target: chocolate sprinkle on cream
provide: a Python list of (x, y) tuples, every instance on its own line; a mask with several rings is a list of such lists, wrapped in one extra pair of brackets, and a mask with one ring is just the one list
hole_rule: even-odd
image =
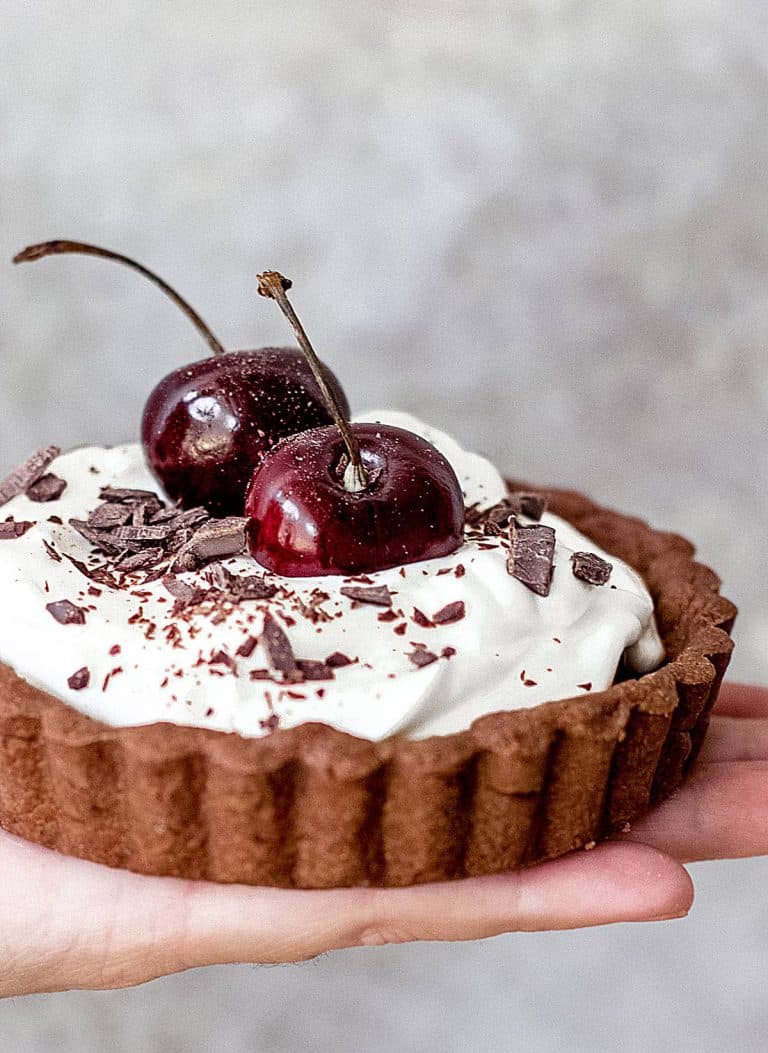
[(58, 500), (60, 498), (67, 486), (66, 481), (52, 473), (48, 473), (43, 475), (26, 489), (26, 496), (32, 501), (38, 503), (46, 503)]
[(412, 616), (412, 620), (421, 627), (426, 628), (434, 628), (434, 622), (428, 618), (426, 614), (418, 608), (414, 607)]
[(270, 612), (265, 616), (262, 640), (272, 669), (281, 674), (286, 682), (296, 682), (302, 680), (302, 674), (296, 661), (290, 641), (287, 635)]
[(247, 658), (252, 655), (258, 643), (258, 638), (251, 635), (248, 635), (241, 643), (237, 649), (236, 654), (240, 657)]
[(77, 606), (70, 601), (66, 600), (55, 601), (46, 605), (46, 609), (60, 625), (70, 625), (74, 624), (81, 625), (85, 624), (86, 616), (85, 610)]
[(157, 547), (153, 547), (134, 553), (128, 555), (120, 559), (116, 568), (125, 573), (132, 573), (138, 570), (154, 567), (162, 557), (163, 553), (161, 548)]
[(79, 691), (88, 687), (90, 682), (90, 670), (86, 667), (82, 667), (68, 678), (67, 682), (70, 689)]
[(594, 553), (581, 551), (572, 553), (571, 560), (573, 573), (576, 578), (588, 584), (599, 586), (605, 585), (609, 581), (613, 567), (611, 563), (603, 559)]
[(245, 517), (229, 517), (218, 520), (211, 520), (198, 528), (190, 539), (180, 550), (173, 563), (172, 570), (194, 570), (215, 559), (220, 559), (241, 554), (245, 548)]
[(311, 681), (322, 681), (334, 679), (333, 669), (323, 662), (314, 660), (306, 660), (298, 659), (297, 664), (303, 676), (304, 680)]
[(340, 590), (341, 594), (350, 599), (359, 603), (375, 605), (390, 608), (392, 605), (392, 595), (386, 586), (366, 587), (342, 586)]
[(555, 532), (553, 528), (544, 525), (522, 526), (513, 521), (510, 525), (510, 535), (511, 547), (507, 561), (507, 569), (512, 576), (538, 595), (547, 596), (550, 591), (553, 569), (553, 562), (555, 547)]
[(33, 522), (10, 520), (0, 523), (0, 540), (14, 540), (20, 538), (30, 529), (35, 525)]
[(410, 652), (407, 656), (412, 663), (419, 668), (421, 668), (431, 664), (437, 660), (438, 656), (432, 652), (424, 648), (417, 648), (412, 652)]
[(115, 590), (119, 590), (119, 584), (112, 574), (104, 567), (91, 567), (67, 553), (62, 553), (76, 569), (85, 577), (92, 581), (111, 589)]
[(53, 561), (58, 563), (62, 562), (62, 556), (58, 552), (53, 545), (49, 543), (46, 539), (43, 539), (43, 545), (46, 552)]
[(440, 625), (450, 624), (458, 621), (464, 618), (466, 613), (464, 601), (458, 600), (443, 607), (432, 616), (432, 620), (435, 624)]
[(0, 485), (0, 507), (14, 498), (24, 493), (43, 476), (47, 468), (60, 453), (59, 446), (49, 446), (35, 451), (29, 458), (15, 469)]
[(116, 543), (111, 540), (111, 535), (106, 531), (98, 529), (94, 529), (86, 522), (74, 518), (69, 520), (69, 525), (86, 540), (106, 555), (111, 556), (119, 555), (121, 551), (121, 547)]
[(109, 487), (108, 486), (101, 489), (100, 494), (101, 499), (105, 501), (130, 504), (149, 502), (155, 502), (159, 503), (158, 498), (156, 493), (152, 491), (133, 489)]
[(510, 494), (507, 500), (512, 513), (522, 515), (538, 522), (541, 518), (547, 506), (547, 498), (542, 494), (518, 491)]
[(137, 526), (131, 525), (119, 526), (113, 529), (110, 536), (114, 540), (120, 542), (128, 541), (143, 542), (153, 542), (162, 541), (168, 538), (174, 530), (172, 523), (154, 526), (141, 525)]
[(99, 529), (110, 530), (116, 527), (124, 525), (131, 519), (131, 509), (121, 504), (114, 504), (104, 503), (91, 511), (88, 517), (87, 524), (91, 529)]
[(277, 586), (258, 575), (239, 576), (232, 573), (219, 562), (215, 562), (208, 568), (206, 576), (212, 585), (228, 595), (236, 602), (247, 600), (259, 600), (271, 598), (277, 593)]
[(352, 660), (346, 655), (341, 652), (336, 651), (328, 656), (325, 661), (325, 665), (330, 668), (339, 668), (353, 664)]

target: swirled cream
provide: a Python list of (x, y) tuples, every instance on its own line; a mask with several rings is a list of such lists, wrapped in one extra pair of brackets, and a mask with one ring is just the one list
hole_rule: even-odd
[[(392, 598), (392, 609), (353, 601), (339, 590), (355, 583), (336, 577), (297, 579), (270, 577), (279, 588), (274, 598), (223, 605), (199, 604), (179, 613), (161, 580), (114, 590), (93, 584), (68, 557), (85, 564), (94, 555), (91, 546), (67, 524), (70, 519), (86, 519), (104, 486), (157, 491), (138, 445), (81, 448), (59, 457), (50, 469), (68, 483), (60, 499), (43, 505), (18, 496), (6, 505), (2, 516), (35, 523), (21, 538), (0, 541), (0, 660), (25, 679), (91, 717), (119, 727), (165, 721), (256, 736), (309, 721), (320, 721), (364, 738), (379, 739), (397, 733), (417, 738), (463, 730), (478, 716), (604, 689), (612, 683), (622, 654), (636, 674), (648, 672), (662, 661), (663, 651), (655, 628), (652, 601), (638, 574), (614, 557), (610, 586), (590, 586), (574, 577), (569, 559), (573, 551), (603, 552), (562, 519), (545, 513), (542, 521), (556, 529), (555, 567), (550, 595), (538, 596), (506, 571), (507, 550), (500, 539), (467, 540), (454, 555), (371, 574), (366, 586), (387, 586)], [(389, 411), (360, 417), (410, 428), (435, 445), (454, 466), (468, 504), (493, 505), (507, 492), (502, 478), (487, 460), (464, 450), (446, 435), (406, 415)], [(273, 670), (261, 637), (265, 618), (270, 614), (287, 633), (296, 658), (320, 663), (335, 654), (332, 679), (285, 682)], [(84, 611), (85, 624), (59, 624), (46, 605), (66, 599)], [(243, 555), (226, 561), (228, 571), (249, 576), (260, 568)], [(436, 625), (432, 616), (462, 601), (463, 617)], [(88, 687), (69, 686), (70, 677), (84, 667), (89, 673)], [(205, 570), (182, 575), (181, 580), (207, 588)], [(417, 652), (435, 656), (424, 663)]]

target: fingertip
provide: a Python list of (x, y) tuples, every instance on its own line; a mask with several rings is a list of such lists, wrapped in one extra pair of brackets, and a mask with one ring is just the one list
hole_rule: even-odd
[(693, 903), (694, 889), (690, 876), (682, 865), (659, 850), (643, 844), (607, 842), (588, 852), (575, 852), (529, 871), (528, 910), (534, 922), (545, 906), (549, 906), (551, 928), (570, 928), (624, 922), (658, 920), (686, 915)]

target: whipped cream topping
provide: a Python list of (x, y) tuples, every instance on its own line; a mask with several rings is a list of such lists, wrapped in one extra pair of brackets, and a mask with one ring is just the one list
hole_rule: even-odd
[[(549, 596), (537, 596), (506, 571), (506, 550), (498, 539), (469, 540), (453, 555), (372, 574), (362, 587), (386, 586), (392, 594), (392, 610), (351, 601), (339, 589), (361, 583), (338, 577), (292, 579), (268, 576), (279, 587), (275, 597), (210, 610), (204, 603), (174, 616), (173, 599), (160, 581), (114, 590), (91, 583), (66, 556), (87, 563), (94, 550), (68, 523), (69, 518), (86, 519), (104, 486), (160, 491), (145, 465), (140, 446), (85, 447), (60, 456), (49, 469), (69, 484), (59, 500), (40, 505), (21, 495), (4, 506), (3, 515), (35, 523), (21, 538), (0, 541), (0, 660), (25, 679), (91, 717), (119, 727), (166, 721), (257, 736), (309, 721), (319, 721), (374, 741), (398, 732), (415, 738), (461, 731), (483, 713), (517, 709), (609, 687), (622, 655), (636, 674), (647, 673), (662, 661), (663, 649), (655, 627), (652, 601), (639, 575), (614, 557), (608, 556), (561, 518), (545, 513), (542, 521), (556, 530), (555, 570)], [(356, 418), (410, 428), (435, 445), (454, 467), (469, 505), (491, 506), (507, 493), (503, 479), (487, 460), (460, 447), (452, 438), (403, 413), (381, 412)], [(267, 612), (286, 630), (297, 659), (321, 661), (336, 653), (351, 659), (327, 680), (285, 684), (269, 669), (269, 656), (259, 641), (247, 657), (237, 653), (248, 637), (259, 639)], [(595, 587), (578, 580), (571, 571), (570, 553), (585, 550), (604, 556), (614, 565), (609, 585)], [(65, 599), (85, 610), (85, 624), (58, 624), (45, 605)], [(446, 624), (431, 625), (432, 615), (459, 601), (464, 603), (464, 617)], [(233, 574), (252, 575), (261, 569), (249, 556), (224, 561)], [(82, 666), (90, 671), (90, 685), (77, 691), (67, 681)], [(186, 582), (206, 587), (205, 570), (180, 576)], [(420, 666), (410, 656), (425, 648), (438, 658)]]

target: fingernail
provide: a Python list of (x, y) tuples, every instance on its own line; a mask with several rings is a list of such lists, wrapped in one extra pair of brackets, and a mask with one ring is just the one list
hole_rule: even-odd
[(689, 911), (687, 909), (681, 911), (654, 916), (646, 920), (652, 922), (656, 922), (679, 919), (684, 918), (688, 916)]

